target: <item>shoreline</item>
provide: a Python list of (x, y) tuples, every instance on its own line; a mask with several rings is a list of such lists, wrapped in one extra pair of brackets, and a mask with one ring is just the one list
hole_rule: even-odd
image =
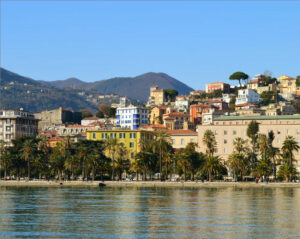
[(89, 181), (64, 181), (60, 182), (56, 181), (41, 181), (37, 180), (29, 181), (8, 181), (0, 180), (0, 187), (12, 186), (13, 187), (32, 187), (36, 186), (41, 187), (99, 187), (99, 184), (104, 184), (108, 187), (178, 187), (201, 188), (223, 188), (227, 187), (246, 188), (300, 188), (300, 183), (294, 183), (292, 182), (288, 183), (284, 182), (274, 183), (260, 183), (256, 184), (255, 182), (203, 182), (171, 182), (149, 181), (94, 181), (95, 182)]

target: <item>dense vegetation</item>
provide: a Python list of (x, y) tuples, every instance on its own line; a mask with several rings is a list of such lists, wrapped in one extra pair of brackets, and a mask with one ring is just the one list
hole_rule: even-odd
[(162, 132), (156, 133), (154, 140), (142, 138), (140, 142), (141, 152), (138, 153), (133, 161), (129, 161), (129, 153), (124, 145), (114, 138), (109, 138), (105, 141), (91, 141), (85, 140), (74, 143), (68, 136), (54, 148), (50, 148), (46, 139), (41, 136), (36, 138), (30, 137), (24, 137), (13, 141), (13, 147), (5, 147), (4, 141), (0, 143), (1, 163), (5, 176), (14, 175), (18, 178), (23, 177), (32, 178), (59, 179), (79, 179), (85, 180), (104, 179), (121, 180), (125, 177), (135, 177), (138, 181), (140, 175), (143, 180), (153, 179), (154, 174), (158, 173), (159, 177), (163, 180), (171, 179), (172, 175), (179, 174), (183, 180), (206, 179), (210, 181), (220, 179), (227, 174), (228, 169), (233, 173), (235, 180), (244, 180), (245, 176), (267, 178), (272, 176), (274, 180), (282, 180), (291, 181), (297, 177), (297, 172), (294, 166), (294, 152), (300, 149), (294, 138), (290, 136), (286, 137), (281, 150), (273, 146), (274, 135), (271, 130), (267, 135), (259, 133), (259, 124), (253, 120), (248, 126), (247, 133), (249, 140), (238, 138), (233, 139), (234, 151), (226, 162), (220, 157), (215, 155), (215, 150), (217, 143), (213, 131), (207, 130), (201, 140), (206, 147), (206, 153), (200, 153), (196, 151), (196, 144), (190, 143), (182, 150), (175, 152), (171, 144), (170, 136)]

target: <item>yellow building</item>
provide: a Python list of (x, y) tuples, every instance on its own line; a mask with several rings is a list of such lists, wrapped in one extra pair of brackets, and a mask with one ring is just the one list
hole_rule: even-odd
[(297, 92), (296, 79), (292, 77), (283, 75), (283, 76), (278, 77), (279, 85), (280, 92), (284, 94), (296, 94)]
[(138, 130), (133, 130), (119, 129), (117, 130), (88, 130), (87, 133), (87, 140), (102, 141), (100, 140), (104, 141), (108, 138), (114, 138), (118, 139), (119, 142), (124, 144), (124, 145), (127, 149), (129, 153), (129, 155), (128, 155), (130, 159), (134, 159), (135, 155), (139, 152), (140, 152), (140, 142), (142, 138), (146, 138), (150, 139), (153, 138), (154, 133), (150, 131)]
[(165, 99), (165, 94), (163, 89), (158, 89), (158, 86), (154, 85), (156, 86), (151, 86), (150, 89), (150, 97), (149, 97), (147, 105), (151, 106), (152, 105), (162, 105), (164, 103)]
[(156, 106), (152, 108), (150, 114), (150, 122), (151, 126), (153, 124), (161, 124), (162, 122), (162, 118), (164, 113), (165, 115), (167, 108), (167, 106)]

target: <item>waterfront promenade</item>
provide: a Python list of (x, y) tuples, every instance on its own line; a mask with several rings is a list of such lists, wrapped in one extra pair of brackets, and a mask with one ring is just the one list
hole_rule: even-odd
[(198, 188), (204, 187), (219, 188), (226, 187), (258, 187), (287, 187), (300, 188), (300, 183), (288, 183), (284, 182), (270, 183), (262, 183), (260, 182), (256, 184), (255, 182), (200, 182), (202, 181), (194, 182), (171, 182), (149, 181), (103, 181), (61, 181), (63, 182), (55, 181), (36, 180), (28, 181), (23, 180), (19, 181), (12, 180), (6, 181), (0, 180), (0, 186), (29, 186), (58, 187), (99, 187), (100, 183), (110, 187), (200, 187)]

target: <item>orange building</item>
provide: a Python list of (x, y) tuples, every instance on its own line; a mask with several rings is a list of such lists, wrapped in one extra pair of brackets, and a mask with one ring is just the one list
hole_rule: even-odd
[(209, 109), (218, 108), (214, 106), (209, 104), (195, 104), (190, 106), (190, 122), (194, 123), (195, 125), (197, 124), (201, 124), (202, 122), (202, 113), (207, 113)]
[(221, 91), (225, 92), (229, 93), (230, 91), (230, 85), (222, 82), (213, 82), (215, 83), (206, 84), (206, 93), (210, 93), (216, 90), (223, 90)]
[(59, 136), (49, 136), (51, 137), (47, 137), (48, 141), (48, 143), (49, 147), (53, 148), (57, 146), (57, 144), (62, 142), (64, 138)]

